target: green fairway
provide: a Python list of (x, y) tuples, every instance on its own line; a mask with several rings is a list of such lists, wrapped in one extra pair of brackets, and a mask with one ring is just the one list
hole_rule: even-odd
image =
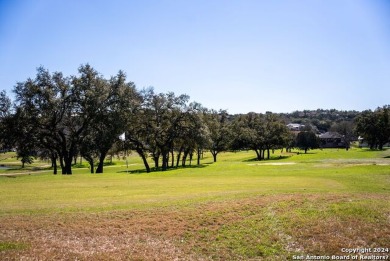
[[(143, 240), (156, 240), (158, 246), (172, 249), (156, 259), (164, 260), (180, 256), (184, 259), (258, 259), (263, 260), (290, 259), (293, 255), (312, 254), (337, 255), (345, 247), (389, 247), (390, 235), (390, 151), (372, 151), (354, 148), (348, 151), (335, 149), (310, 151), (306, 154), (274, 152), (271, 160), (254, 161), (254, 152), (223, 153), (218, 156), (218, 162), (213, 163), (211, 155), (206, 154), (200, 166), (192, 166), (160, 172), (145, 173), (140, 160), (134, 155), (129, 158), (128, 172), (124, 161), (116, 161), (116, 165), (105, 167), (105, 174), (89, 174), (87, 168), (75, 168), (73, 175), (53, 175), (49, 170), (45, 170), (45, 163), (35, 162), (35, 170), (0, 170), (0, 228), (6, 232), (0, 238), (0, 257), (14, 257), (18, 253), (27, 257), (38, 254), (30, 246), (44, 242), (54, 249), (49, 255), (39, 252), (43, 259), (61, 258), (59, 251), (47, 237), (58, 229), (53, 230), (60, 222), (70, 234), (78, 224), (85, 224), (81, 229), (90, 230), (97, 224), (110, 227), (117, 223), (125, 235), (136, 234)], [(124, 247), (120, 250), (112, 250), (113, 259), (155, 259), (155, 255), (143, 254)], [(64, 249), (70, 257), (87, 260), (91, 258), (106, 259), (103, 252), (90, 253), (78, 252), (69, 246)], [(40, 235), (33, 239), (29, 237), (27, 222), (34, 229), (38, 228)], [(141, 252), (148, 248), (147, 243), (137, 246)], [(88, 241), (89, 237), (79, 235), (80, 239)], [(136, 220), (141, 228), (133, 227)], [(360, 231), (350, 230), (357, 225)], [(102, 231), (96, 235), (104, 236)]]

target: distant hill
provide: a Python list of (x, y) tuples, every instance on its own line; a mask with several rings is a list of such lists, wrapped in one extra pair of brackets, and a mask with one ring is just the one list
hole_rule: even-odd
[(333, 125), (343, 122), (349, 122), (353, 125), (354, 120), (361, 112), (353, 110), (347, 111), (342, 111), (334, 109), (318, 109), (316, 110), (311, 110), (295, 111), (291, 113), (281, 113), (277, 114), (287, 123), (285, 124), (292, 123), (296, 123), (315, 126), (320, 132), (326, 132), (330, 130)]

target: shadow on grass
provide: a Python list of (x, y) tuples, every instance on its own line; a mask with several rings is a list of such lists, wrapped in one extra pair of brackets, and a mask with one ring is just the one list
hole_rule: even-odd
[[(203, 168), (207, 167), (210, 163), (205, 163), (207, 164), (193, 165), (174, 167), (170, 167), (167, 169), (163, 171), (162, 168), (151, 168), (151, 172), (149, 173), (155, 172), (164, 173), (178, 170), (183, 169), (194, 169)], [(125, 173), (137, 175), (144, 174), (148, 174), (146, 171), (146, 169), (139, 169), (135, 170), (129, 170), (117, 171), (117, 173)]]
[(363, 148), (359, 148), (359, 152), (366, 152), (364, 153), (370, 152), (374, 152), (383, 151), (381, 152), (386, 151), (390, 149), (386, 147), (381, 150), (377, 149)]
[(266, 159), (258, 160), (257, 158), (253, 158), (245, 160), (243, 160), (243, 162), (247, 162), (262, 161), (276, 161), (286, 159), (292, 157), (290, 156), (281, 156), (277, 157), (271, 157), (270, 159)]
[(308, 155), (319, 154), (316, 152), (312, 152), (308, 151), (305, 153), (304, 151), (300, 151), (295, 154), (297, 155)]

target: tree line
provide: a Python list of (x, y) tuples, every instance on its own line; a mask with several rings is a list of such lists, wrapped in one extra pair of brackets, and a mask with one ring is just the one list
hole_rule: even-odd
[[(133, 150), (141, 157), (147, 172), (156, 169), (166, 170), (172, 167), (184, 166), (195, 159), (199, 165), (204, 151), (210, 151), (215, 162), (220, 152), (231, 150), (254, 150), (257, 160), (270, 159), (270, 151), (277, 149), (297, 147), (305, 149), (314, 148), (316, 144), (302, 145), (313, 137), (313, 131), (307, 130), (297, 136), (288, 130), (286, 123), (280, 115), (269, 112), (264, 114), (251, 112), (246, 114), (230, 115), (224, 110), (207, 109), (199, 103), (191, 101), (188, 95), (176, 95), (172, 93), (156, 93), (153, 88), (138, 90), (133, 82), (127, 80), (126, 74), (122, 71), (107, 79), (88, 64), (79, 67), (77, 76), (65, 76), (59, 72), (51, 73), (42, 67), (38, 68), (34, 79), (30, 78), (23, 82), (18, 82), (14, 88), (15, 101), (11, 102), (4, 91), (0, 92), (0, 142), (3, 149), (15, 148), (18, 156), (23, 163), (31, 163), (33, 157), (49, 158), (52, 163), (53, 173), (57, 175), (57, 169), (61, 169), (62, 174), (72, 174), (72, 165), (75, 158), (80, 156), (87, 160), (91, 168), (91, 173), (102, 173), (105, 159), (115, 145), (120, 150)], [(124, 141), (118, 139), (124, 132)], [(153, 162), (153, 166), (149, 166), (149, 157)], [(365, 130), (359, 128), (359, 132), (366, 134)], [(367, 124), (361, 120), (362, 127)], [(389, 112), (386, 106), (387, 118)]]

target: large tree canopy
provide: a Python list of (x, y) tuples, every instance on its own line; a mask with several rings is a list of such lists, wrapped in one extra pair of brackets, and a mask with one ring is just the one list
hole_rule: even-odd
[(270, 150), (289, 146), (289, 132), (285, 124), (275, 115), (271, 113), (261, 114), (251, 112), (247, 114), (238, 116), (233, 123), (232, 131), (233, 135), (232, 149), (250, 149), (255, 151), (258, 160), (261, 160), (265, 158), (265, 152), (268, 153), (267, 157), (269, 160)]
[[(102, 159), (114, 142), (117, 136), (125, 128), (120, 119), (126, 119), (126, 115), (131, 111), (135, 90), (134, 83), (125, 83), (125, 75), (121, 71), (109, 81), (103, 78), (97, 71), (87, 64), (80, 67), (78, 76), (65, 77), (60, 73), (51, 74), (42, 67), (38, 68), (36, 79), (29, 79), (24, 82), (19, 82), (15, 88), (16, 100), (15, 104), (18, 114), (18, 121), (28, 125), (26, 132), (34, 137), (29, 144), (30, 149), (43, 150), (49, 151), (54, 162), (59, 158), (63, 174), (72, 174), (72, 161), (80, 149), (86, 155), (92, 155), (91, 151), (96, 150)], [(17, 147), (18, 151), (24, 151), (27, 143), (18, 143)], [(102, 172), (102, 164), (99, 160), (98, 172)], [(20, 133), (19, 140), (27, 133)], [(95, 146), (90, 146), (92, 141)], [(56, 173), (56, 166), (54, 172)]]

